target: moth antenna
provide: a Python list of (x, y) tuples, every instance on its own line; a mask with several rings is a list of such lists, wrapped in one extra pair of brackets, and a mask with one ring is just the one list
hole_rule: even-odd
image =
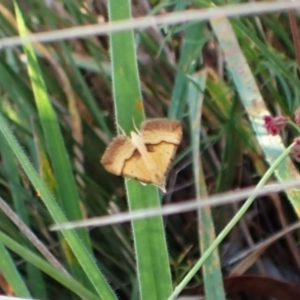
[(135, 122), (134, 118), (132, 116), (133, 125), (136, 132), (140, 135), (141, 135), (141, 134), (136, 125)]
[(122, 133), (123, 135), (127, 135), (126, 134), (122, 127), (117, 123), (118, 130), (119, 129)]

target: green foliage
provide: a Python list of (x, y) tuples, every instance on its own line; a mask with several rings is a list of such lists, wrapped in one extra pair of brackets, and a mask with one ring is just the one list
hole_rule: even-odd
[[(256, 185), (258, 176), (263, 178), (258, 185), (263, 185), (274, 173), (279, 180), (298, 177), (298, 171), (288, 157), (289, 151), (285, 147), (294, 137), (297, 127), (285, 133), (283, 143), (279, 136), (272, 137), (267, 134), (262, 119), (264, 115), (278, 112), (291, 117), (299, 104), (299, 86), (292, 39), (288, 33), (288, 21), (283, 17), (275, 14), (261, 17), (243, 17), (230, 22), (224, 17), (205, 21), (156, 25), (151, 18), (144, 27), (79, 38), (74, 34), (67, 39), (48, 43), (25, 43), (29, 33), (52, 31), (59, 34), (60, 29), (78, 26), (78, 30), (86, 25), (110, 21), (112, 25), (132, 17), (159, 15), (175, 12), (189, 15), (184, 10), (191, 7), (199, 9), (200, 1), (146, 1), (132, 4), (130, 0), (108, 1), (106, 8), (96, 1), (55, 1), (51, 4), (41, 1), (16, 2), (20, 7), (5, 0), (0, 3), (0, 100), (0, 152), (2, 163), (0, 167), (0, 201), (8, 204), (21, 221), (17, 225), (9, 211), (1, 212), (0, 236), (1, 274), (5, 279), (5, 293), (27, 298), (76, 299), (173, 299), (187, 287), (204, 283), (207, 299), (225, 299), (222, 277), (221, 259), (216, 249), (223, 251), (222, 242), (250, 207), (255, 198), (250, 198), (227, 226), (227, 220), (232, 217), (232, 209), (213, 210), (209, 208), (181, 216), (147, 218), (120, 225), (89, 229), (63, 230), (57, 234), (49, 231), (50, 224), (111, 214), (121, 211), (158, 207), (169, 202), (179, 202), (192, 198), (206, 198), (212, 193), (227, 191), (246, 185)], [(139, 128), (144, 118), (166, 117), (181, 120), (184, 130), (184, 136), (168, 178), (166, 196), (151, 185), (144, 186), (134, 180), (122, 179), (107, 173), (98, 160), (113, 136)], [(2, 47), (7, 37), (17, 35), (23, 38), (22, 46)], [(286, 195), (296, 212), (300, 212), (298, 192), (289, 190)], [(201, 0), (202, 8), (211, 4)], [(273, 166), (267, 173), (268, 164)], [(40, 243), (47, 251), (41, 250)]]

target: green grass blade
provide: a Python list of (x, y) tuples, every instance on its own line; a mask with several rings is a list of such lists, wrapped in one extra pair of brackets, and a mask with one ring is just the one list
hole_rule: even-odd
[[(25, 260), (30, 263), (56, 280), (60, 283), (68, 288), (73, 292), (86, 299), (95, 300), (100, 298), (97, 296), (92, 293), (85, 288), (78, 282), (68, 275), (58, 270), (43, 259), (29, 250), (19, 244), (12, 239), (7, 235), (0, 231), (0, 240), (3, 244), (21, 257)], [(1, 254), (1, 248), (0, 251)]]
[(19, 272), (15, 266), (15, 264), (11, 258), (8, 252), (1, 242), (0, 243), (0, 267), (1, 271), (5, 278), (11, 286), (15, 295), (21, 297), (32, 298)]
[[(171, 292), (172, 288), (167, 249), (163, 224), (161, 216), (145, 220), (141, 220), (132, 222), (134, 240), (137, 264), (137, 269), (140, 293), (140, 299), (158, 300), (162, 299), (166, 299)], [(138, 127), (144, 118), (144, 114), (139, 83), (139, 79), (133, 34), (131, 31), (110, 34), (110, 44), (112, 64), (112, 70), (113, 90), (116, 119), (117, 124), (127, 133), (134, 129), (134, 122)], [(130, 210), (133, 210), (144, 207), (154, 207), (160, 205), (157, 188), (153, 186), (143, 186), (139, 183), (133, 180), (125, 180), (127, 192), (127, 196)], [(120, 1), (108, 1), (110, 21), (131, 18), (130, 1), (126, 0)]]
[[(92, 93), (84, 79), (80, 71), (76, 66), (75, 62), (75, 58), (69, 53), (67, 48), (63, 44), (63, 49), (68, 62), (70, 65), (72, 70), (74, 70), (72, 75), (77, 83), (75, 88), (77, 88), (76, 93), (82, 98), (80, 99), (84, 99), (84, 102), (89, 110), (89, 111), (99, 125), (99, 126), (108, 136), (109, 132), (109, 129), (107, 125), (105, 120), (104, 115), (101, 111), (99, 111), (96, 101)], [(102, 71), (97, 65), (96, 61), (89, 62), (94, 68), (97, 67), (98, 71), (98, 72)], [(76, 60), (76, 64), (78, 60), (78, 58), (77, 57)]]
[[(32, 84), (34, 96), (38, 110), (39, 117), (45, 137), (48, 153), (51, 159), (51, 163), (55, 174), (58, 199), (68, 218), (73, 219), (81, 219), (82, 215), (79, 203), (79, 197), (69, 158), (64, 143), (59, 126), (57, 118), (49, 98), (47, 94), (46, 89), (33, 47), (29, 44), (25, 44), (24, 48), (28, 61), (28, 71)], [(66, 252), (66, 257), (72, 271), (79, 278), (88, 285), (88, 281), (77, 260), (69, 259), (69, 256)], [(16, 14), (20, 33), (23, 37), (27, 35), (27, 30), (20, 11), (16, 8)], [(78, 231), (78, 234), (87, 248), (90, 248), (90, 242), (86, 229)]]
[[(28, 71), (31, 81), (34, 95), (38, 111), (39, 117), (43, 130), (45, 136), (46, 144), (53, 168), (56, 179), (58, 198), (68, 218), (73, 219), (78, 219), (82, 218), (82, 215), (79, 204), (79, 198), (70, 162), (64, 143), (57, 118), (49, 98), (46, 91), (46, 87), (42, 77), (41, 73), (33, 47), (29, 44), (25, 44), (24, 47), (28, 62)], [(21, 13), (16, 8), (16, 12), (20, 35), (24, 37), (28, 34)], [(90, 242), (85, 231), (78, 232), (78, 233), (88, 247)]]
[[(240, 220), (250, 207), (253, 203), (256, 197), (257, 196), (250, 196), (241, 207), (232, 219), (224, 228), (219, 234), (211, 245), (207, 249), (202, 255), (198, 262), (194, 265), (176, 288), (172, 294), (167, 300), (174, 300), (186, 286), (189, 282), (197, 273), (211, 254), (220, 244), (226, 237), (229, 233)], [(258, 189), (264, 186), (286, 158), (289, 154), (291, 149), (294, 145), (291, 145), (276, 159), (272, 165), (264, 175), (259, 182), (256, 187)]]
[[(193, 160), (193, 171), (195, 180), (196, 198), (199, 199), (208, 197), (207, 188), (205, 182), (205, 177), (202, 166), (200, 155), (201, 114), (202, 112), (202, 106), (207, 75), (205, 71), (193, 75), (193, 81), (189, 83), (188, 93), (188, 98), (191, 133)], [(218, 251), (217, 248), (207, 259), (203, 264), (204, 268), (202, 269), (205, 293), (207, 299), (219, 299), (217, 300), (225, 299), (221, 267)], [(198, 228), (202, 228), (201, 232), (199, 232), (199, 236), (201, 253), (204, 253), (213, 242), (215, 238), (215, 230), (210, 207), (198, 209)]]
[[(28, 212), (25, 205), (25, 198), (23, 194), (19, 188), (17, 188), (20, 184), (20, 180), (17, 166), (15, 162), (15, 158), (4, 138), (0, 144), (1, 153), (3, 160), (4, 166), (10, 189), (12, 192), (12, 199), (14, 204), (15, 210), (21, 220), (23, 220), (26, 225), (29, 225), (29, 219)], [(30, 264), (27, 266), (28, 278), (29, 286), (31, 286), (33, 291), (32, 292), (33, 296), (38, 298), (42, 298), (46, 297), (46, 291), (44, 281), (41, 275), (40, 271), (34, 268)]]
[(204, 23), (201, 24), (197, 23), (189, 26), (186, 31), (186, 34), (182, 48), (182, 51), (175, 80), (174, 87), (172, 95), (170, 108), (168, 114), (169, 118), (181, 118), (186, 105), (187, 104), (185, 100), (187, 90), (188, 76), (195, 71), (196, 64), (195, 62), (200, 58), (201, 49), (207, 41), (207, 37), (203, 38), (204, 35), (205, 25)]
[[(251, 71), (243, 54), (239, 46), (233, 30), (229, 21), (224, 18), (211, 20), (211, 25), (215, 32), (218, 39), (228, 65), (228, 69), (233, 79), (239, 94), (241, 100), (249, 116), (254, 131), (269, 164), (272, 165), (276, 159), (286, 150), (279, 135), (275, 136), (268, 134), (263, 124), (263, 117), (270, 114), (265, 104)], [(275, 172), (276, 177), (281, 181), (299, 177), (299, 173), (288, 156), (280, 165)], [(300, 212), (300, 204), (299, 200), (300, 192), (295, 190), (287, 190), (286, 193), (292, 204), (296, 212)]]
[[(40, 195), (49, 212), (56, 223), (62, 223), (68, 221), (56, 203), (55, 199), (31, 164), (12, 134), (2, 114), (0, 114), (0, 130), (14, 153), (31, 182)], [(99, 295), (105, 299), (115, 299), (114, 295), (104, 278), (101, 274), (95, 263), (80, 241), (76, 234), (72, 231), (62, 231), (62, 233), (66, 239), (85, 272), (90, 279)]]
[[(47, 208), (54, 220), (59, 223), (67, 220), (57, 205), (53, 197), (30, 163), (11, 133), (3, 117), (0, 114), (0, 129), (15, 155), (16, 155), (21, 165), (35, 188), (39, 193)], [(98, 294), (105, 299), (116, 299), (114, 294), (97, 267), (95, 262), (91, 258), (90, 254), (82, 244), (74, 232), (63, 232), (63, 234), (84, 271), (86, 273)], [(43, 82), (40, 76), (33, 70), (34, 79), (33, 80), (35, 88), (38, 88), (37, 92), (41, 93), (40, 97), (45, 97), (45, 93), (42, 93), (41, 87), (43, 86)], [(28, 45), (26, 46), (28, 57), (35, 68), (36, 71), (38, 68), (32, 48)], [(16, 10), (22, 30), (26, 32), (21, 15), (17, 7)], [(49, 117), (49, 109), (44, 111), (46, 118)], [(48, 128), (53, 129), (53, 121)], [(55, 123), (54, 128), (58, 125)]]

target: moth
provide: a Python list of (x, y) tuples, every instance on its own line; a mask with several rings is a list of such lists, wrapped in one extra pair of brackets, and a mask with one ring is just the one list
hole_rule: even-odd
[(166, 192), (165, 185), (165, 179), (170, 167), (178, 147), (182, 139), (182, 126), (180, 122), (176, 120), (162, 119), (148, 119), (141, 124), (140, 131), (131, 131), (130, 136), (122, 135), (117, 136), (108, 146), (101, 159), (101, 163), (107, 171), (113, 174), (130, 178), (137, 180), (144, 184), (152, 184), (158, 187), (164, 192)]

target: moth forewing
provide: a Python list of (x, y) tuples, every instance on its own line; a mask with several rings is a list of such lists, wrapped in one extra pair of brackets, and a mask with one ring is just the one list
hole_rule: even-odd
[(135, 147), (132, 142), (130, 138), (124, 135), (120, 135), (120, 136), (115, 137), (106, 149), (101, 159), (101, 162), (105, 169), (109, 172), (116, 175), (122, 175), (122, 173), (124, 162), (132, 157), (133, 154), (135, 150)]
[(145, 143), (157, 144), (163, 141), (169, 143), (171, 143), (175, 145), (179, 145), (181, 141), (182, 137), (182, 126), (180, 122), (176, 120), (160, 119), (154, 119), (152, 120), (147, 120), (142, 123), (141, 130), (141, 134), (143, 139)]

